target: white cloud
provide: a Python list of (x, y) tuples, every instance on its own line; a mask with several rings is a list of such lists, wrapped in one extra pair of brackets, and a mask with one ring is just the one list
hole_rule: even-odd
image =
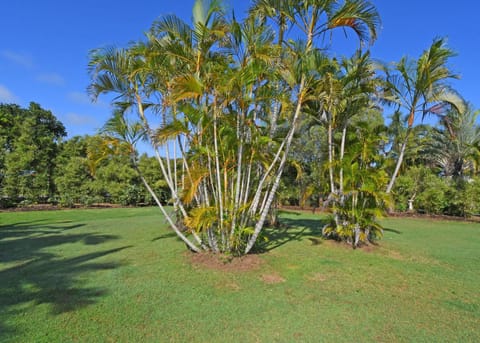
[(0, 102), (3, 103), (17, 103), (19, 102), (19, 98), (14, 94), (6, 87), (0, 84)]
[(93, 117), (88, 115), (86, 115), (70, 112), (65, 115), (66, 120), (68, 126), (68, 124), (76, 126), (85, 125), (94, 125), (98, 124), (97, 120)]
[(4, 50), (0, 52), (0, 55), (6, 59), (16, 64), (26, 68), (30, 69), (34, 67), (34, 65), (32, 57), (26, 54), (23, 54), (15, 52), (8, 50)]
[(86, 93), (74, 91), (75, 92), (70, 92), (67, 94), (67, 98), (71, 101), (77, 104), (88, 105), (92, 104), (92, 102), (88, 95)]
[(57, 86), (62, 86), (66, 83), (65, 82), (64, 78), (60, 75), (56, 73), (44, 73), (37, 75), (36, 79), (41, 82), (44, 83)]
[(89, 105), (103, 107), (108, 107), (108, 104), (103, 101), (99, 99), (97, 99), (94, 103), (92, 100), (88, 95), (85, 90), (85, 92), (83, 92), (74, 91), (67, 94), (67, 98), (71, 101), (76, 104), (85, 105)]

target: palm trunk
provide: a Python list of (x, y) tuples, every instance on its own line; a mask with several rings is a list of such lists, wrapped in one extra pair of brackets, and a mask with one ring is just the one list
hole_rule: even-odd
[[(161, 157), (158, 151), (158, 145), (154, 139), (152, 139), (152, 132), (147, 119), (145, 115), (142, 103), (143, 103), (141, 97), (138, 92), (135, 92), (135, 96), (137, 101), (137, 109), (141, 119), (147, 132), (150, 137), (156, 156), (157, 160), (159, 163), (164, 177), (168, 185), (172, 195), (174, 202), (175, 206), (178, 206), (184, 218), (188, 216), (179, 198), (175, 187), (172, 183), (172, 181), (167, 172), (164, 165)], [(192, 235), (202, 248), (206, 248), (198, 235), (194, 232), (192, 232)], [(150, 187), (146, 184), (147, 189)], [(158, 199), (156, 201), (159, 205)]]
[(264, 184), (274, 167), (276, 163), (280, 158), (281, 153), (285, 146), (286, 142), (286, 140), (284, 140), (281, 144), (277, 152), (273, 161), (265, 172), (263, 177), (259, 183), (251, 206), (248, 212), (252, 215), (256, 213)]
[(200, 252), (201, 250), (188, 239), (179, 229), (165, 209), (159, 200), (156, 194), (150, 186), (139, 169), (134, 162), (134, 167), (141, 179), (148, 191), (151, 195), (155, 201), (157, 205), (166, 219), (170, 226), (181, 240), (185, 242), (185, 243), (192, 251), (196, 252)]
[(341, 197), (343, 198), (344, 187), (343, 178), (343, 161), (345, 149), (345, 145), (347, 129), (346, 124), (343, 128), (340, 149), (340, 157), (339, 155), (340, 161), (339, 180), (339, 192)]
[(304, 92), (305, 84), (305, 77), (302, 77), (299, 88), (299, 96), (294, 116), (292, 122), (292, 124), (285, 141), (285, 147), (281, 161), (273, 184), (264, 207), (263, 208), (259, 220), (255, 226), (254, 232), (248, 241), (245, 251), (245, 254), (248, 254), (253, 247), (263, 227), (272, 203), (274, 199), (275, 195), (280, 183), (280, 181), (290, 148), (296, 128), (298, 120), (300, 116), (303, 103)]
[[(305, 76), (303, 75), (299, 84), (297, 104), (291, 126), (286, 138), (282, 143), (282, 146), (285, 142), (285, 147), (283, 151), (283, 155), (276, 173), (275, 179), (269, 193), (267, 201), (261, 212), (259, 220), (255, 226), (254, 232), (248, 241), (244, 254), (248, 254), (253, 247), (263, 227), (269, 211), (275, 197), (276, 192), (279, 186), (288, 155), (296, 128), (302, 109), (305, 89), (305, 82), (306, 84)], [(307, 35), (306, 52), (310, 51), (312, 49), (315, 25), (317, 21), (318, 9), (314, 9), (310, 21)]]
[(411, 132), (411, 128), (409, 127), (406, 134), (404, 141), (402, 144), (394, 172), (391, 177), (390, 181), (387, 187), (386, 192), (388, 194), (390, 194), (392, 189), (394, 185), (399, 172), (402, 165), (406, 148), (408, 142), (409, 136)]
[(239, 148), (237, 160), (237, 173), (235, 189), (234, 194), (234, 207), (232, 217), (232, 222), (230, 232), (230, 238), (233, 237), (237, 223), (237, 214), (240, 204), (242, 178), (243, 148), (243, 137), (239, 137), (240, 142), (239, 143)]
[(223, 229), (223, 220), (224, 215), (223, 202), (224, 202), (221, 181), (221, 177), (219, 157), (218, 141), (217, 130), (217, 109), (215, 104), (213, 111), (214, 119), (213, 123), (214, 145), (215, 163), (216, 181), (217, 195), (218, 199), (217, 203), (219, 210), (219, 220), (218, 224), (222, 237), (222, 244), (224, 247), (226, 243), (225, 236)]
[[(331, 120), (329, 120), (328, 129), (327, 136), (328, 134), (328, 150), (329, 170), (330, 190), (331, 194), (335, 194), (336, 191), (335, 186), (334, 180), (333, 161), (334, 157), (333, 156), (333, 128), (331, 124)], [(331, 116), (331, 114), (328, 115)]]
[(416, 193), (415, 192), (409, 200), (408, 198), (408, 210), (409, 212), (413, 212), (414, 210), (413, 203), (416, 197)]

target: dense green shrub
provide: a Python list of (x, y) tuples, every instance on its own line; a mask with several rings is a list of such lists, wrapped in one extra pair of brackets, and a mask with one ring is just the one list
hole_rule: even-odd
[(448, 192), (449, 203), (446, 209), (446, 214), (458, 216), (468, 217), (480, 213), (480, 177), (475, 178), (464, 179), (464, 178), (453, 181)]
[(448, 205), (448, 200), (447, 193), (449, 189), (449, 185), (447, 180), (431, 173), (424, 176), (422, 183), (422, 189), (418, 196), (416, 200), (416, 204), (418, 209), (430, 214), (439, 214), (443, 213), (445, 209)]

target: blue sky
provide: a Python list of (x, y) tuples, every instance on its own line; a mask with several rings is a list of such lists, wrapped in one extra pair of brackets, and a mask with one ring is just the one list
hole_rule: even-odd
[[(89, 80), (87, 72), (88, 53), (91, 49), (112, 44), (122, 46), (133, 40), (141, 39), (154, 20), (161, 15), (174, 13), (188, 21), (191, 17), (191, 10), (194, 0), (143, 0), (132, 2), (113, 0), (86, 0), (78, 1), (42, 0), (15, 0), (3, 5), (0, 26), (0, 102), (16, 103), (26, 107), (30, 101), (37, 102), (44, 108), (52, 111), (65, 125), (70, 137), (77, 134), (94, 134), (110, 115), (110, 109), (105, 97), (95, 104), (91, 103), (86, 93)], [(431, 1), (406, 0), (400, 1), (374, 0), (382, 19), (382, 26), (378, 39), (372, 48), (372, 56), (387, 62), (398, 60), (405, 55), (416, 57), (431, 43), (434, 37), (447, 37), (449, 46), (459, 54), (450, 63), (453, 70), (461, 75), (461, 80), (453, 82), (454, 87), (469, 101), (473, 103), (475, 109), (480, 108), (480, 28), (479, 24), (480, 5), (475, 1), (459, 0), (453, 2), (445, 0)], [(342, 34), (336, 34), (337, 41), (332, 48), (340, 51), (353, 52), (357, 44), (352, 34), (347, 41)], [(250, 2), (246, 0), (227, 0), (228, 5), (238, 13), (244, 12)]]

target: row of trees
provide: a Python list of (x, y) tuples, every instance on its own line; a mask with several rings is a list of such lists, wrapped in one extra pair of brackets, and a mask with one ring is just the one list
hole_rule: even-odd
[[(406, 148), (404, 161), (388, 203), (391, 209), (400, 212), (414, 212), (460, 216), (466, 217), (480, 214), (480, 180), (479, 176), (480, 156), (480, 129), (477, 123), (478, 113), (469, 110), (461, 115), (453, 111), (435, 125), (422, 124), (415, 126)], [(279, 199), (279, 203), (307, 207), (321, 207), (326, 205), (329, 188), (329, 180), (327, 164), (328, 152), (326, 147), (327, 137), (325, 128), (314, 125), (304, 125), (293, 150), (291, 160), (295, 167), (287, 169)], [(361, 149), (370, 150), (372, 181), (373, 190), (386, 190), (389, 178), (395, 167), (395, 157), (397, 153), (395, 146), (399, 133), (405, 133), (400, 123), (408, 118), (402, 118), (398, 112), (393, 115), (389, 124), (385, 125), (383, 117), (377, 112), (370, 114), (369, 121), (354, 123), (355, 128), (347, 137), (348, 152), (354, 154), (362, 154)], [(340, 146), (342, 136), (338, 135), (335, 146)]]
[[(43, 109), (38, 104), (32, 103), (25, 109), (15, 105), (0, 105), (0, 150), (0, 207), (22, 206), (39, 203), (59, 204), (63, 206), (88, 205), (107, 202), (127, 205), (152, 204), (152, 199), (143, 186), (128, 156), (116, 154), (113, 147), (99, 135), (79, 137), (64, 140), (66, 133), (64, 126), (51, 112)], [(168, 195), (162, 181), (161, 174), (156, 167), (156, 160), (143, 154), (138, 160), (139, 167), (150, 181), (161, 197), (162, 201), (166, 202)]]
[[(0, 164), (1, 207), (39, 203), (52, 203), (64, 206), (85, 205), (106, 202), (125, 205), (153, 204), (153, 200), (138, 176), (128, 154), (115, 154), (115, 149), (100, 135), (76, 137), (63, 141), (64, 127), (51, 113), (33, 103), (25, 110), (16, 105), (0, 105), (2, 150)], [(450, 113), (448, 117), (449, 122), (441, 121), (438, 126), (422, 125), (417, 126), (406, 153), (405, 164), (393, 190), (395, 210), (400, 211), (422, 211), (427, 213), (466, 216), (480, 213), (478, 171), (480, 156), (480, 133), (475, 112), (468, 111), (462, 115)], [(286, 169), (276, 199), (278, 204), (308, 207), (325, 207), (325, 195), (329, 194), (327, 166), (327, 136), (325, 128), (313, 120), (304, 120), (295, 139)], [(388, 162), (382, 149), (386, 142), (395, 140), (401, 119), (397, 112), (388, 128), (384, 123), (383, 118), (378, 110), (371, 110), (367, 117), (358, 117), (353, 125), (356, 129), (345, 138), (349, 153), (358, 153), (360, 143), (372, 151), (370, 156), (382, 165)], [(169, 192), (155, 158), (143, 155), (138, 158), (139, 167), (158, 193), (162, 203), (169, 203)], [(386, 179), (386, 173), (373, 165), (371, 167), (378, 179)], [(181, 168), (180, 160), (177, 167)]]

